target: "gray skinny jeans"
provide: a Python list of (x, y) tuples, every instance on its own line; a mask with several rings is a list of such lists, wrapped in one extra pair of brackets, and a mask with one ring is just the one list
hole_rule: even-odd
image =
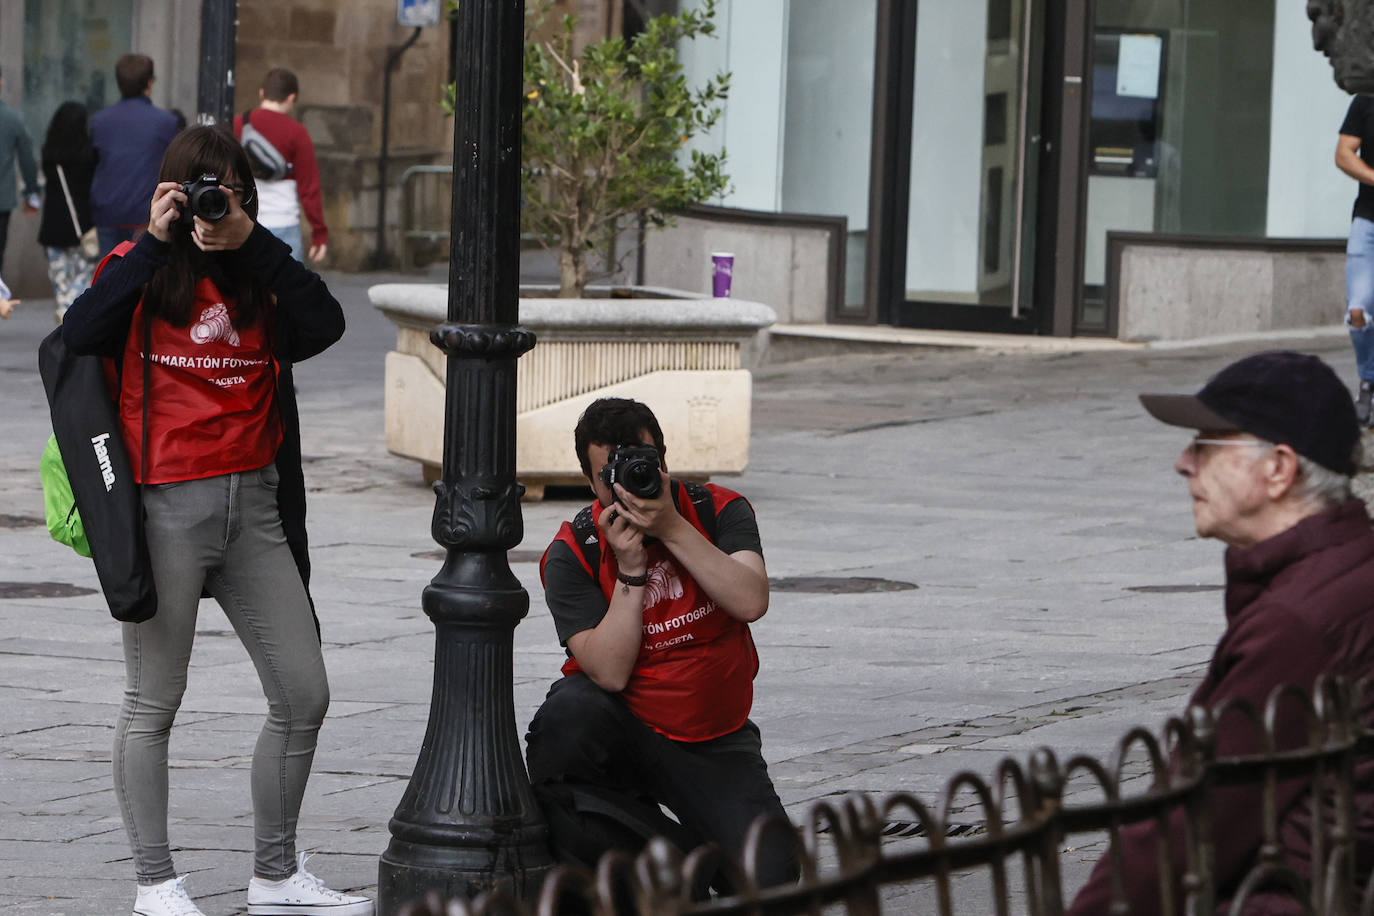
[(309, 600), (283, 533), (276, 500), (279, 478), (274, 464), (261, 469), (144, 488), (146, 530), (159, 604), (155, 617), (140, 624), (122, 624), (127, 683), (116, 729), (113, 757), (114, 786), (133, 852), (139, 884), (155, 884), (176, 876), (168, 843), (168, 738), (185, 689), (202, 586), (219, 602), (255, 665), (268, 705), (268, 717), (255, 746), (250, 778), (255, 830), (254, 875), (276, 881), (295, 872), (295, 837), (297, 818), (329, 697), (319, 640)]

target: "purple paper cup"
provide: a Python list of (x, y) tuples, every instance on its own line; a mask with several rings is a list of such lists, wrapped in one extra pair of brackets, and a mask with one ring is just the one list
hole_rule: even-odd
[(713, 252), (711, 256), (713, 265), (712, 276), (713, 296), (717, 298), (725, 298), (731, 296), (731, 289), (734, 255), (727, 252)]

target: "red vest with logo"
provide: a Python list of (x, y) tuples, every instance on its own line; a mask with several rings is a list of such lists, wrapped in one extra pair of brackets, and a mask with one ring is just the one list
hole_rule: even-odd
[(120, 406), (123, 433), (135, 476), (141, 483), (156, 484), (203, 478), (259, 468), (273, 461), (283, 438), (275, 394), (276, 364), (272, 358), (270, 337), (264, 320), (238, 330), (232, 325), (237, 303), (225, 299), (210, 280), (202, 277), (196, 287), (191, 323), (180, 328), (158, 319), (151, 321), (148, 408), (147, 480), (143, 480), (143, 350), (147, 312), (141, 300), (134, 313), (123, 358)]
[[(759, 661), (748, 625), (728, 615), (677, 563), (669, 550), (660, 542), (648, 546), (648, 583), (644, 591), (640, 650), (633, 671), (620, 697), (641, 721), (670, 738), (690, 742), (706, 741), (734, 731), (745, 723), (752, 705), (752, 687)], [(590, 569), (569, 521), (563, 523), (555, 539), (566, 542), (587, 571), (596, 578), (608, 602), (617, 583), (618, 566), (611, 550), (602, 550), (598, 571)], [(700, 532), (707, 534), (681, 483), (676, 481), (679, 513)], [(717, 513), (740, 494), (708, 484)], [(583, 670), (571, 656), (562, 668), (564, 676)], [(595, 521), (603, 509), (599, 501), (593, 504), (592, 516)], [(597, 538), (604, 543), (598, 525)]]

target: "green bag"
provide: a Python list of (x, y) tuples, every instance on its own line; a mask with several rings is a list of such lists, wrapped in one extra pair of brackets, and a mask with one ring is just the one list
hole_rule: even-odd
[(47, 527), (53, 539), (69, 546), (81, 556), (91, 557), (91, 552), (56, 439), (54, 434), (47, 442), (40, 461), (40, 474), (44, 498)]

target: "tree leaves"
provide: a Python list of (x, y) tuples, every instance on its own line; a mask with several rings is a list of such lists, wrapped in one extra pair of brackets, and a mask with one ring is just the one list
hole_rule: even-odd
[[(730, 185), (724, 169), (726, 153), (682, 152), (693, 136), (712, 129), (722, 113), (720, 104), (728, 95), (730, 74), (720, 72), (695, 91), (689, 86), (676, 50), (679, 42), (715, 34), (716, 0), (703, 0), (699, 9), (654, 17), (630, 41), (617, 36), (592, 42), (577, 55), (574, 42), (576, 19), (565, 14), (551, 38), (540, 38), (553, 2), (542, 0), (527, 11), (522, 118), (522, 218), (524, 230), (545, 247), (560, 249), (561, 296), (580, 296), (587, 282), (587, 254), (597, 251), (608, 253), (620, 228), (635, 214), (653, 227), (669, 223), (667, 212), (705, 201), (722, 194)], [(456, 100), (455, 85), (447, 86), (443, 106), (451, 116)], [(458, 2), (449, 0), (450, 15), (457, 15)]]
[(624, 219), (638, 213), (651, 225), (664, 225), (667, 211), (703, 202), (728, 189), (724, 154), (694, 150), (684, 158), (679, 151), (696, 135), (716, 124), (729, 89), (729, 74), (719, 73), (696, 91), (689, 86), (677, 53), (678, 42), (714, 33), (715, 0), (704, 0), (700, 9), (655, 17), (630, 41), (617, 37), (595, 41), (576, 55), (573, 41), (575, 20), (565, 15), (555, 38), (536, 41), (551, 4), (539, 3), (528, 15), (524, 63), (523, 150), (523, 216), (526, 230), (547, 247), (561, 248), (562, 295), (580, 295), (586, 281), (586, 252), (607, 249)]

